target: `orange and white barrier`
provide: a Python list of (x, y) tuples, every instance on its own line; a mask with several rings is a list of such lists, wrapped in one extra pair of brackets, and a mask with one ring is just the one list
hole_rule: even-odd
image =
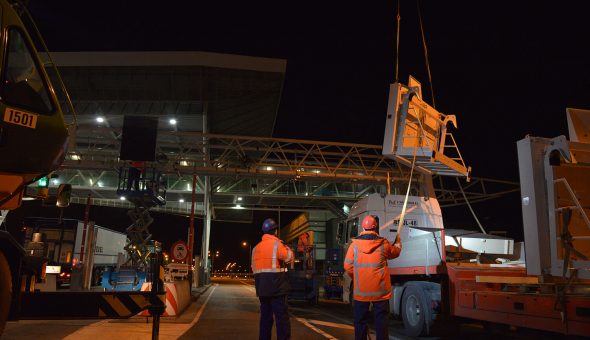
[[(169, 283), (170, 282), (165, 283), (166, 299), (166, 308), (162, 316), (177, 316), (190, 304), (191, 298), (189, 291), (189, 283), (187, 279), (182, 281), (177, 281)], [(151, 291), (151, 283), (143, 283), (141, 291)], [(145, 310), (137, 314), (143, 316), (149, 316), (149, 312)]]

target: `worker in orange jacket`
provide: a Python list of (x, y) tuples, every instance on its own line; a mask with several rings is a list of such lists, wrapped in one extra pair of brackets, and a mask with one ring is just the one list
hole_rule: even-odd
[(129, 164), (127, 184), (127, 191), (132, 191), (130, 190), (139, 191), (140, 189), (140, 182), (142, 177), (142, 173), (144, 172), (145, 163), (142, 161), (131, 161)]
[(363, 232), (357, 237), (352, 239), (352, 242), (348, 249), (344, 263), (344, 268), (353, 280), (354, 317), (355, 335), (355, 340), (365, 340), (368, 335), (368, 316), (370, 304), (373, 304), (373, 309), (375, 321), (375, 328), (377, 340), (388, 339), (388, 327), (387, 322), (389, 311), (389, 300), (392, 295), (390, 278), (387, 268), (387, 260), (397, 258), (401, 252), (401, 242), (398, 234), (393, 245), (386, 239), (378, 235), (379, 222), (377, 216), (367, 215), (362, 222)]
[(252, 252), (252, 269), (255, 280), (256, 293), (260, 301), (260, 321), (259, 340), (270, 340), (272, 335), (273, 315), (276, 322), (277, 340), (291, 339), (291, 334), (290, 323), (287, 304), (287, 298), (290, 288), (286, 264), (294, 260), (294, 252), (277, 237), (277, 230), (278, 226), (274, 220), (269, 218), (264, 221), (262, 227), (263, 236), (261, 241), (254, 248)]

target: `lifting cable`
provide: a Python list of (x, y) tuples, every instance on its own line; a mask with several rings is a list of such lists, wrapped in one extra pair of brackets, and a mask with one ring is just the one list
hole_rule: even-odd
[(398, 0), (397, 5), (397, 23), (396, 44), (396, 52), (395, 73), (395, 82), (397, 83), (399, 80), (398, 74), (399, 66), (399, 52), (400, 32), (400, 22), (401, 18), (400, 13), (400, 6), (401, 0)]
[(468, 200), (464, 191), (462, 187), (458, 177), (456, 177), (456, 180), (464, 199), (480, 229), (481, 229), (482, 233), (487, 234), (485, 230), (478, 219)]
[(419, 0), (416, 0), (417, 8), (418, 15), (421, 33), (422, 40), (423, 44), (425, 60), (427, 71), (431, 92), (432, 107), (436, 109), (435, 100), (434, 96), (433, 85), (430, 67), (427, 46), (424, 31), (421, 13)]
[(403, 228), (405, 215), (406, 213), (406, 209), (411, 187), (412, 181), (413, 172), (415, 167), (416, 156), (416, 152), (418, 148), (418, 144), (414, 148), (413, 157), (407, 189), (401, 214), (400, 215), (397, 231), (397, 235), (401, 237), (400, 233)]
[[(436, 109), (434, 94), (433, 85), (429, 61), (428, 52), (425, 36), (419, 0), (416, 0), (418, 16), (419, 20), (421, 35), (423, 44), (425, 61), (427, 70), (428, 77), (430, 85), (431, 93), (432, 107)], [(458, 184), (461, 192), (466, 203), (468, 207), (479, 227), (483, 234), (487, 234), (480, 222), (471, 206), (463, 189), (458, 178), (456, 178)]]

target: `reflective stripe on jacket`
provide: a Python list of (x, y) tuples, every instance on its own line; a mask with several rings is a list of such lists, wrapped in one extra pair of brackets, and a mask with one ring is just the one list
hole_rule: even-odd
[(376, 301), (387, 300), (391, 298), (391, 283), (387, 266), (387, 260), (397, 258), (401, 251), (401, 246), (392, 246), (388, 240), (378, 236), (374, 231), (363, 231), (357, 238), (353, 238), (346, 255), (344, 263), (344, 268), (353, 280), (353, 299), (360, 301)]
[(261, 242), (256, 245), (252, 252), (252, 270), (254, 274), (256, 290), (257, 296), (273, 296), (284, 295), (289, 292), (289, 287), (287, 269), (284, 265), (294, 259), (293, 251), (288, 247), (279, 239), (275, 235), (265, 234), (262, 238)]

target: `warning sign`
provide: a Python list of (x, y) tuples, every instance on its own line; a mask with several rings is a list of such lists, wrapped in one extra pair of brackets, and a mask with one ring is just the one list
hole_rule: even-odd
[(187, 244), (183, 241), (178, 241), (172, 245), (171, 252), (172, 256), (175, 261), (182, 261), (186, 260), (188, 253)]

